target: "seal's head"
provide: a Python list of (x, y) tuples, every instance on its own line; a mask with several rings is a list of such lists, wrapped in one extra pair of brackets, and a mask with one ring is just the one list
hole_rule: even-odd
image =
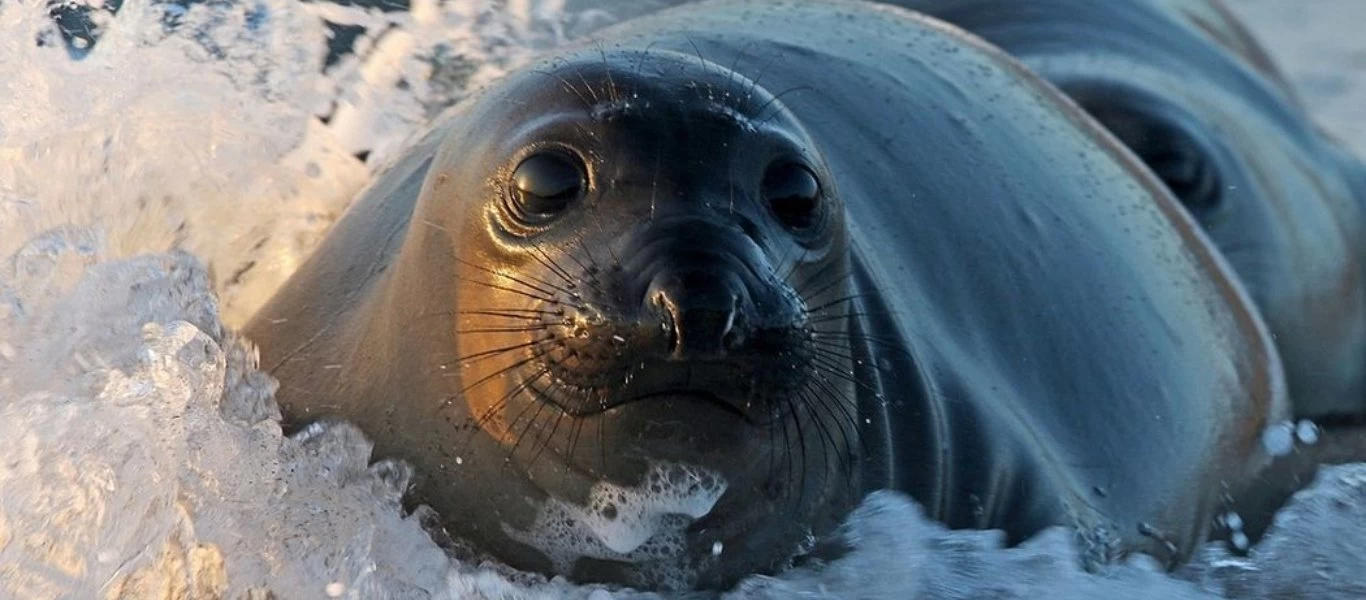
[[(592, 49), (516, 76), (474, 101), (481, 123), (449, 140), (433, 166), (414, 219), (416, 253), (451, 255), (449, 296), (427, 281), (411, 285), (456, 312), (447, 371), (453, 386), (442, 413), (461, 433), (442, 433), (430, 442), (461, 449), (460, 463), (499, 472), (484, 479), (524, 478), (530, 505), (506, 504), (501, 528), (458, 531), (520, 567), (651, 586), (667, 575), (678, 585), (705, 585), (777, 566), (844, 513), (857, 485), (855, 384), (846, 319), (853, 309), (842, 204), (829, 169), (779, 94), (699, 56), (663, 51), (616, 53)], [(447, 498), (442, 512), (468, 510), (483, 492), (433, 481), (425, 498)], [(664, 565), (687, 565), (687, 573), (660, 573)]]

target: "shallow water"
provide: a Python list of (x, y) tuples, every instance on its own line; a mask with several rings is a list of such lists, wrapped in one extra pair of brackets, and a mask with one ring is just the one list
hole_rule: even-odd
[[(281, 436), (270, 381), (254, 369), (254, 357), (231, 333), (299, 263), (375, 170), (467, 90), (573, 35), (612, 20), (598, 5), (551, 0), (414, 1), (406, 12), (282, 1), (161, 3), (134, 0), (89, 11), (100, 35), (94, 47), (68, 49), (41, 5), (0, 0), (0, 237), (0, 352), (0, 551), (0, 598), (234, 596), (269, 589), (283, 597), (426, 598), (629, 598), (649, 595), (568, 585), (497, 567), (453, 562), (420, 527), (427, 514), (401, 515), (398, 496), (409, 474), (402, 464), (375, 462), (361, 433), (343, 424), (291, 439)], [(871, 497), (843, 531), (856, 551), (840, 561), (746, 581), (731, 598), (1059, 598), (1366, 597), (1366, 464), (1333, 469), (1280, 516), (1278, 529), (1246, 559), (1212, 546), (1191, 566), (1172, 578), (1141, 558), (1094, 576), (1080, 570), (1070, 534), (1057, 529), (1007, 551), (992, 532), (948, 532), (921, 517), (915, 505), (892, 493)], [(1335, 73), (1316, 52), (1366, 45), (1355, 39), (1328, 45), (1268, 0), (1237, 3), (1288, 48), (1308, 48), (1284, 61), (1293, 80), (1313, 82), (1317, 72)], [(1302, 86), (1321, 119), (1362, 145), (1366, 139), (1346, 127), (1366, 90), (1350, 77), (1346, 85)], [(354, 51), (323, 70), (329, 49), (360, 28)], [(1351, 0), (1320, 0), (1302, 5), (1366, 12)]]

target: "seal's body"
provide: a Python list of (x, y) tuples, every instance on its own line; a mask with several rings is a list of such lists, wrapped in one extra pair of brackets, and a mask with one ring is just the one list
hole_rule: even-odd
[(331, 415), (353, 420), (375, 439), (377, 456), (401, 456), (419, 469), (416, 499), (439, 509), (450, 532), (516, 567), (655, 587), (724, 586), (747, 574), (778, 569), (812, 537), (827, 534), (866, 492), (889, 488), (907, 492), (950, 526), (1002, 528), (1016, 541), (1054, 523), (1073, 526), (1116, 551), (1142, 551), (1178, 563), (1203, 539), (1223, 492), (1239, 489), (1265, 460), (1257, 441), (1267, 423), (1288, 414), (1279, 358), (1245, 294), (1198, 228), (1155, 178), (1061, 95), (1006, 56), (959, 31), (899, 9), (865, 3), (722, 0), (669, 10), (602, 31), (590, 42), (512, 74), (467, 100), (372, 185), (311, 258), (246, 328), (281, 385), (278, 397), (291, 424)]
[(1268, 56), (1219, 0), (888, 0), (961, 26), (1009, 53), (1070, 96), (1148, 164), (1191, 211), (1240, 277), (1271, 329), (1284, 362), (1295, 415), (1330, 420), (1366, 417), (1366, 165), (1316, 128)]

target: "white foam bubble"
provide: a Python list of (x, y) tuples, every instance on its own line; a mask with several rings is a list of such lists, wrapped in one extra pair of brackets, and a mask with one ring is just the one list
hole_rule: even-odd
[(684, 529), (695, 520), (709, 513), (726, 490), (727, 484), (719, 475), (703, 468), (673, 463), (653, 463), (639, 485), (628, 487), (608, 482), (598, 482), (591, 488), (586, 505), (581, 505), (550, 497), (542, 506), (532, 527), (526, 531), (518, 531), (504, 525), (504, 530), (512, 537), (545, 553), (561, 573), (570, 573), (576, 560), (584, 557), (632, 562), (654, 561), (680, 556), (685, 549)]

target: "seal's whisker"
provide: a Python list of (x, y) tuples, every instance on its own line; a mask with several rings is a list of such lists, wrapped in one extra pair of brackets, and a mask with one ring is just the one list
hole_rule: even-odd
[[(911, 356), (910, 352), (899, 346), (895, 340), (881, 339), (869, 336), (849, 334), (837, 343), (830, 340), (814, 339), (811, 343), (827, 348), (845, 350), (852, 350), (854, 342), (867, 342), (878, 346), (879, 351), (886, 351)], [(830, 337), (836, 338), (841, 337), (837, 334), (826, 334)], [(882, 367), (876, 367), (880, 372)]]
[[(559, 426), (562, 419), (568, 413), (551, 395), (556, 388), (561, 386), (561, 382), (553, 377), (550, 384), (544, 391), (534, 386), (526, 388), (533, 394), (538, 407), (509, 454), (510, 459), (524, 438), (532, 432), (532, 428), (540, 418), (541, 413), (549, 405), (557, 416), (551, 430), (542, 437), (545, 427), (538, 427), (534, 434), (535, 438), (532, 442), (531, 447), (534, 453), (526, 466), (530, 467), (538, 460), (541, 454), (553, 441), (553, 437)], [(548, 366), (552, 369), (560, 367), (561, 362), (553, 362)], [(538, 440), (540, 444), (540, 450), (535, 450)]]
[(840, 350), (848, 350), (848, 347), (830, 346), (825, 347), (812, 347), (811, 350), (823, 357), (829, 359), (849, 362), (864, 365), (880, 372), (885, 372), (879, 365), (864, 362), (850, 354), (841, 353)]
[(756, 44), (753, 40), (745, 44), (737, 51), (734, 59), (731, 64), (729, 69), (726, 74), (726, 91), (728, 94), (733, 93), (738, 99), (740, 95), (740, 89), (734, 87), (736, 83), (735, 78), (738, 74), (737, 68), (741, 60), (745, 57), (748, 50)]
[(528, 275), (526, 277), (531, 280), (551, 289), (549, 290), (539, 287), (512, 275), (494, 270), (479, 264), (454, 256), (451, 256), (454, 260), (479, 271), (509, 280), (541, 293), (549, 295), (553, 295), (553, 291), (556, 291), (573, 296), (578, 296), (575, 292), (553, 284), (536, 277)]
[(452, 311), (444, 311), (424, 313), (413, 317), (413, 322), (419, 322), (426, 319), (442, 317), (448, 317), (459, 314), (479, 314), (483, 316), (497, 317), (532, 322), (542, 322), (543, 316), (521, 315), (508, 313), (496, 314), (474, 313), (450, 310)]
[(530, 341), (503, 347), (475, 352), (468, 355), (464, 355), (446, 363), (448, 365), (458, 363), (467, 363), (493, 357), (504, 353), (537, 346), (545, 343), (558, 341), (553, 337), (549, 337)]
[(799, 85), (787, 89), (780, 93), (773, 96), (755, 112), (761, 113), (771, 105), (779, 104), (771, 117), (763, 118), (757, 114), (755, 118), (761, 122), (765, 122), (781, 113), (782, 109), (782, 105), (777, 103), (780, 99), (790, 93), (801, 91), (815, 91), (815, 88), (805, 85)]
[(584, 106), (585, 111), (590, 111), (594, 105), (588, 98), (566, 79), (557, 73), (550, 72), (538, 69), (530, 71), (531, 72), (543, 75), (557, 79), (565, 90), (571, 93), (579, 99)]
[(828, 375), (836, 377), (849, 382), (873, 394), (880, 394), (880, 392), (860, 379), (852, 372), (847, 372), (836, 365), (820, 362), (825, 359), (818, 357), (814, 357), (811, 366), (816, 369), (818, 375)]
[[(814, 272), (807, 275), (801, 283), (797, 283), (792, 286), (797, 292), (805, 297), (814, 297), (814, 295), (806, 294), (808, 286), (812, 285), (822, 277), (824, 277), (829, 270), (839, 266), (839, 261), (829, 261)], [(803, 256), (810, 251), (804, 249)]]
[(530, 464), (534, 464), (545, 450), (550, 446), (553, 441), (554, 436), (566, 415), (564, 411), (557, 411), (553, 423), (549, 432), (541, 442), (540, 447), (532, 457)]
[[(830, 451), (837, 451), (834, 440), (822, 419), (813, 415), (811, 420), (816, 426), (818, 436), (824, 447), (821, 452), (821, 459), (824, 473), (828, 473), (830, 469)], [(815, 405), (810, 396), (810, 389), (804, 386), (801, 391), (796, 394), (799, 408), (805, 408), (809, 414)]]
[[(508, 433), (512, 433), (520, 421), (530, 412), (531, 416), (526, 425), (519, 434), (515, 434), (515, 438), (511, 448), (507, 452), (504, 458), (509, 461), (514, 458), (522, 443), (530, 432), (531, 428), (549, 403), (545, 402), (534, 401), (528, 403), (519, 411), (517, 415), (507, 426)], [(534, 396), (538, 394), (533, 385), (523, 389), (523, 394), (529, 390)]]
[(777, 444), (776, 446), (774, 427), (767, 427), (769, 440), (768, 442), (769, 452), (769, 460), (768, 473), (772, 473), (775, 472), (775, 465), (777, 458)]
[(808, 308), (806, 312), (812, 314), (822, 313), (827, 309), (839, 304), (851, 302), (857, 299), (871, 296), (867, 293), (856, 293), (833, 300), (828, 301), (818, 306)]
[(831, 340), (840, 340), (847, 345), (855, 341), (865, 341), (889, 344), (896, 344), (900, 342), (897, 339), (861, 333), (853, 333), (839, 329), (813, 328), (812, 332), (817, 335), (815, 339), (818, 342), (828, 342)]
[[(785, 474), (784, 481), (789, 482), (793, 480), (794, 454), (791, 441), (788, 432), (788, 424), (789, 416), (794, 418), (797, 416), (791, 410), (791, 405), (789, 400), (784, 397), (784, 402), (787, 403), (789, 410), (784, 412), (782, 416), (779, 420), (783, 441), (783, 450), (784, 468)], [(783, 495), (788, 497), (791, 501), (791, 489), (783, 488)]]
[[(843, 275), (833, 279), (816, 290), (808, 292), (803, 291), (804, 297), (818, 298), (833, 288), (853, 277), (853, 271), (848, 271)], [(822, 309), (839, 302), (851, 300), (864, 295), (855, 295), (847, 296), (807, 310), (810, 312), (816, 312)]]
[(552, 296), (542, 296), (514, 288), (493, 283), (481, 281), (461, 276), (455, 276), (458, 280), (469, 283), (520, 295), (532, 299), (554, 304), (566, 304), (572, 306), (579, 307), (578, 304), (558, 299)]
[[(767, 74), (776, 61), (783, 56), (781, 53), (774, 53), (768, 61), (760, 69), (757, 75), (751, 81), (750, 86), (743, 96), (742, 101), (747, 103), (753, 96), (755, 91), (759, 88), (760, 83)], [(753, 118), (759, 115), (757, 110), (748, 110)]]
[(470, 329), (457, 329), (454, 333), (463, 334), (477, 334), (500, 333), (522, 333), (546, 330), (557, 325), (552, 323), (541, 323), (541, 324), (519, 327), (494, 327)]
[(573, 421), (573, 430), (570, 434), (567, 452), (566, 461), (571, 464), (573, 463), (573, 458), (577, 448), (583, 428), (586, 422), (585, 418), (575, 418)]
[(525, 365), (541, 358), (550, 352), (552, 348), (547, 348), (534, 353), (528, 357), (500, 369), (464, 386), (458, 391), (446, 399), (443, 403), (443, 408), (457, 397), (469, 392), (476, 387), (482, 384), (497, 378)]
[(605, 49), (600, 40), (595, 40), (595, 44), (598, 49), (602, 59), (604, 75), (608, 85), (607, 90), (609, 101), (615, 104), (622, 100), (611, 73), (612, 69), (611, 64), (606, 55)]
[[(780, 275), (779, 280), (791, 285), (791, 277), (795, 275), (797, 271), (802, 265), (810, 250), (806, 248), (802, 248), (800, 254), (789, 263), (785, 274)], [(799, 247), (795, 244), (790, 244), (784, 252), (783, 258), (780, 259), (779, 263), (787, 262), (793, 249)], [(796, 286), (792, 286), (795, 290)]]
[[(840, 390), (830, 381), (823, 379), (813, 379), (808, 381), (808, 385), (814, 386), (813, 393), (817, 399), (834, 419), (836, 425), (840, 427), (842, 435), (856, 435), (860, 425), (852, 408), (856, 405), (855, 399), (848, 393)], [(846, 436), (845, 441), (845, 449), (853, 449)]]
[[(611, 244), (611, 240), (615, 238), (607, 233), (602, 224), (601, 215), (593, 214), (592, 221), (604, 238), (603, 248), (606, 249), (612, 260), (612, 266), (618, 267), (622, 264), (619, 258), (612, 249)], [(581, 246), (583, 246), (581, 236), (578, 240)]]
[(710, 82), (705, 82), (711, 70), (708, 65), (708, 61), (703, 56), (699, 48), (690, 35), (687, 39), (699, 61), (699, 65), (702, 69), (704, 85), (707, 92), (706, 96), (701, 95), (700, 88), (695, 87), (699, 99), (705, 101), (709, 101), (715, 96), (715, 92), (711, 87)]
[[(582, 237), (577, 237), (575, 241), (577, 245), (581, 248), (592, 266), (591, 270), (587, 267), (572, 254), (569, 254), (581, 267), (590, 272), (595, 273), (601, 270), (601, 266), (583, 241)], [(598, 222), (594, 219), (595, 224)]]
[(556, 262), (546, 254), (539, 244), (533, 244), (531, 247), (535, 255), (537, 262), (565, 281), (567, 286), (573, 288), (577, 286), (578, 282)]
[(458, 452), (463, 452), (468, 449), (468, 444), (473, 441), (474, 437), (480, 434), (487, 423), (493, 419), (506, 405), (507, 401), (533, 382), (549, 373), (551, 369), (548, 365), (504, 394), (496, 401), (488, 406), (478, 417), (466, 420), (473, 425), (466, 438), (460, 445)]
[(566, 315), (563, 309), (554, 310), (505, 308), (495, 310), (479, 309), (448, 311), (444, 313), (434, 313), (426, 316), (448, 316), (452, 314), (493, 317), (534, 321), (550, 317), (562, 318)]
[(608, 473), (607, 460), (606, 440), (605, 431), (605, 419), (600, 418), (595, 419), (597, 423), (597, 434), (601, 468), (603, 473)]
[[(860, 425), (854, 408), (856, 404), (855, 399), (837, 389), (830, 381), (823, 379), (810, 380), (810, 384), (819, 386), (825, 392), (819, 398), (839, 426), (842, 434), (852, 435), (859, 440), (860, 450), (866, 454), (868, 450), (866, 442), (858, 433)], [(845, 449), (852, 451), (853, 447), (845, 437)], [(853, 457), (848, 457), (852, 463)]]
[(799, 492), (796, 506), (800, 507), (805, 504), (806, 486), (806, 479), (808, 468), (807, 446), (805, 433), (801, 425), (802, 415), (791, 398), (785, 396), (784, 400), (793, 416), (793, 421), (797, 436), (797, 440), (800, 450), (798, 454), (800, 461), (798, 466), (799, 478)]
[[(529, 388), (536, 397), (534, 404), (539, 405), (536, 411), (518, 439), (509, 455), (510, 458), (528, 434), (535, 436), (530, 447), (533, 453), (527, 464), (528, 467), (534, 465), (544, 450), (549, 446), (556, 431), (565, 413), (558, 405), (552, 401), (548, 392), (560, 384), (556, 381), (552, 381), (551, 386), (544, 392), (533, 387)], [(545, 427), (538, 427), (534, 433), (532, 428), (540, 418), (541, 414), (547, 406), (552, 407), (556, 415), (554, 425), (548, 434), (542, 435)], [(537, 450), (538, 441), (540, 446)]]
[(870, 310), (860, 310), (833, 314), (826, 314), (818, 317), (808, 318), (807, 323), (812, 325), (822, 323), (850, 318), (874, 316), (882, 316), (896, 314), (894, 311)]
[[(855, 466), (861, 455), (867, 452), (866, 440), (859, 434), (859, 422), (851, 410), (855, 405), (854, 399), (849, 395), (836, 390), (826, 382), (820, 381), (812, 391), (812, 395), (816, 403), (832, 419), (827, 427), (833, 427), (838, 434), (840, 445), (831, 449), (837, 453), (837, 463), (840, 470), (844, 475), (844, 484), (848, 487), (852, 487), (858, 474)], [(857, 444), (859, 453), (854, 450)]]
[(659, 40), (652, 40), (642, 51), (638, 52), (638, 56), (632, 71), (633, 76), (639, 76), (641, 68), (650, 51), (659, 43)]
[[(548, 434), (546, 434), (541, 442), (539, 450), (535, 451), (529, 464), (533, 464), (538, 460), (540, 456), (551, 444), (555, 435), (559, 428), (561, 423), (568, 413), (563, 410), (557, 405), (555, 405), (556, 412), (554, 421)], [(542, 402), (545, 404), (554, 404), (549, 402)], [(533, 448), (536, 448), (533, 442)], [(552, 383), (552, 390), (554, 385)]]
[(583, 69), (575, 67), (575, 72), (585, 87), (585, 88), (592, 97), (593, 101), (593, 106), (597, 106), (603, 103), (593, 86), (587, 81), (581, 70)]

